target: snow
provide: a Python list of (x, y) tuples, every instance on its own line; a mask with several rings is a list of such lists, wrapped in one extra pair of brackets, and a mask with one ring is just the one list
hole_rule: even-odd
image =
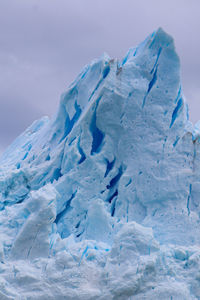
[(137, 47), (130, 49), (122, 61), (112, 59), (106, 54), (85, 67), (61, 98), (59, 110), (51, 120), (46, 117), (33, 123), (3, 154), (0, 159), (0, 299), (49, 299), (103, 299), (160, 299), (200, 299), (200, 232), (199, 228), (200, 216), (199, 196), (200, 188), (200, 125), (193, 126), (188, 119), (188, 110), (181, 87), (180, 72), (180, 62), (175, 50), (173, 39), (160, 28)]

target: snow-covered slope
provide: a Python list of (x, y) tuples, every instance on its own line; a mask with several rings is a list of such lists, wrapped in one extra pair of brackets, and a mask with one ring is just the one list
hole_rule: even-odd
[(187, 116), (187, 108), (181, 88), (180, 79), (180, 62), (174, 48), (173, 40), (162, 29), (158, 29), (136, 48), (130, 49), (122, 61), (111, 59), (106, 55), (86, 66), (69, 88), (61, 97), (59, 109), (53, 119), (44, 118), (33, 123), (5, 152), (0, 161), (0, 299), (54, 300), (71, 299), (120, 299), (162, 299), (185, 300), (200, 299), (200, 144), (199, 126), (193, 127)]

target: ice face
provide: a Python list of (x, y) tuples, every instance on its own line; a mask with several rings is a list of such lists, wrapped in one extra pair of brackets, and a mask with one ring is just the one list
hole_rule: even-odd
[(188, 118), (187, 105), (183, 95), (180, 80), (180, 63), (174, 47), (173, 39), (162, 30), (158, 29), (136, 48), (131, 48), (122, 61), (111, 59), (106, 53), (99, 59), (86, 66), (66, 92), (62, 95), (58, 111), (52, 119), (44, 118), (35, 122), (5, 151), (0, 160), (0, 255), (2, 276), (0, 290), (0, 299), (200, 299), (199, 279), (200, 253), (199, 207), (200, 177), (200, 132), (198, 122), (194, 129)]

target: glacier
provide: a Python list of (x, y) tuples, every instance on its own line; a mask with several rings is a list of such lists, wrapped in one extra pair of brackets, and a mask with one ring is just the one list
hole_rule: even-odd
[(188, 107), (182, 91), (180, 73), (180, 63), (172, 37), (159, 28), (137, 47), (131, 48), (122, 60), (112, 59), (106, 54), (85, 67), (61, 98), (57, 113), (50, 119), (46, 117), (36, 121), (7, 148), (0, 160), (0, 299), (35, 300), (77, 299), (86, 300), (98, 299), (129, 300), (155, 299), (170, 300), (196, 300), (200, 298), (200, 122), (193, 126), (188, 117)]

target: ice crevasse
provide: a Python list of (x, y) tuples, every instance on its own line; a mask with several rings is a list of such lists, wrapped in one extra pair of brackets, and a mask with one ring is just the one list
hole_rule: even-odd
[(180, 79), (180, 61), (175, 51), (173, 39), (160, 28), (135, 48), (131, 48), (122, 60), (112, 59), (106, 54), (85, 67), (61, 98), (58, 110), (52, 119), (45, 117), (35, 122), (9, 146), (0, 159), (0, 299), (35, 300), (77, 299), (86, 300), (96, 299), (131, 300), (156, 299), (168, 300), (200, 300), (200, 127), (198, 122), (194, 127), (188, 119), (188, 110), (182, 91)]

